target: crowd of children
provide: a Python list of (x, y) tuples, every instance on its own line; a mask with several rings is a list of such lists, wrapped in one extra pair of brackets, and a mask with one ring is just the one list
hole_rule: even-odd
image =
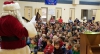
[[(80, 22), (79, 20), (75, 20), (74, 22), (65, 23), (60, 21), (62, 19), (60, 18), (60, 20), (59, 21), (56, 21), (52, 17), (51, 20), (49, 21), (49, 23), (46, 24), (43, 24), (43, 23), (36, 23), (36, 26), (35, 26), (38, 33), (35, 38), (31, 39), (30, 43), (31, 42), (31, 44), (28, 44), (34, 53), (35, 52), (35, 54), (37, 54), (37, 52), (41, 51), (41, 52), (44, 52), (44, 54), (80, 54), (80, 33), (84, 32), (85, 30), (90, 30), (95, 32), (99, 32), (100, 31), (100, 23), (99, 22), (96, 22), (94, 23), (91, 21), (88, 22), (88, 21), (85, 23), (85, 22)], [(59, 23), (59, 21), (61, 22)], [(63, 21), (63, 20), (62, 20)], [(33, 51), (34, 50), (34, 51)]]
[(83, 31), (89, 30), (95, 32), (100, 32), (100, 22), (86, 21), (88, 22), (81, 22), (77, 19), (73, 22), (72, 20), (71, 22), (71, 18), (68, 23), (64, 23), (61, 17), (60, 18), (58, 21), (55, 21), (55, 18), (54, 20), (52, 16), (49, 22), (49, 23), (44, 24), (41, 22), (37, 22), (35, 28), (36, 26), (37, 34), (34, 38), (27, 38), (27, 44), (30, 48), (32, 53), (34, 52), (34, 54), (37, 54), (37, 52), (44, 52), (44, 54), (80, 54), (80, 33), (85, 32)]

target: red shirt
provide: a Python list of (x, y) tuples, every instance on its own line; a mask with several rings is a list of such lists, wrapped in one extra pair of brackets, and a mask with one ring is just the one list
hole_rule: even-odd
[(9, 41), (11, 42), (7, 41), (1, 41), (1, 49), (12, 49), (21, 48), (25, 46), (26, 46), (26, 40), (22, 40), (23, 37), (27, 37), (28, 36), (28, 32), (27, 31), (23, 26), (18, 20), (18, 19), (10, 15), (6, 15), (8, 16), (4, 16), (0, 18), (0, 36), (5, 36), (9, 37), (13, 36), (17, 36), (20, 40), (16, 41)]
[(60, 45), (60, 49), (64, 44), (64, 42), (63, 41), (59, 41)]
[(50, 19), (50, 23), (55, 23), (55, 19)]
[(54, 48), (52, 44), (51, 45), (47, 45), (44, 50), (44, 54), (48, 54), (46, 53), (51, 54), (52, 54), (54, 50)]
[(57, 21), (60, 23), (63, 23), (63, 20), (61, 18)]

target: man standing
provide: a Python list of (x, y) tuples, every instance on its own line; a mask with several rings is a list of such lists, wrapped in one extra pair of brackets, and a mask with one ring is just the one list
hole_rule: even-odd
[(68, 21), (68, 23), (73, 23), (71, 16)]
[(63, 22), (63, 20), (61, 16), (60, 17), (58, 21), (61, 25)]
[(26, 40), (25, 37), (26, 39), (29, 35), (29, 37), (34, 37), (36, 34), (37, 36), (37, 34), (36, 30), (34, 26), (31, 22), (25, 23), (23, 19), (22, 18), (22, 17), (19, 12), (20, 7), (18, 3), (13, 2), (12, 0), (9, 0), (4, 2), (2, 16), (0, 18), (0, 36), (2, 40), (1, 41), (1, 45), (0, 54), (30, 54), (30, 52), (29, 48), (26, 44)]

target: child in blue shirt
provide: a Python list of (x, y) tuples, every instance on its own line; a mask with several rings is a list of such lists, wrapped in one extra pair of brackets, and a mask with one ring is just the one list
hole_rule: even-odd
[(68, 43), (66, 43), (65, 50), (64, 54), (74, 54), (72, 52), (71, 45)]

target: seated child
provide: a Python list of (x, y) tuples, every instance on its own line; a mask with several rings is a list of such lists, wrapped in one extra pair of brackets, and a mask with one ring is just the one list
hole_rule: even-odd
[(51, 37), (45, 36), (41, 43), (42, 52), (44, 50), (47, 44), (47, 40), (51, 39), (49, 38)]
[(61, 48), (60, 49), (60, 45), (59, 42), (55, 42), (54, 45), (54, 54), (63, 54), (63, 52)]
[(52, 40), (47, 40), (47, 44), (44, 50), (44, 54), (52, 54), (54, 50), (54, 48), (52, 44)]
[(80, 45), (79, 44), (75, 44), (74, 47), (73, 54), (80, 54)]
[(64, 37), (59, 37), (59, 38), (60, 47), (61, 49), (64, 44)]
[(35, 52), (33, 53), (36, 54), (37, 54), (37, 41), (34, 39), (32, 39), (31, 42), (31, 44), (29, 44), (30, 50), (31, 48), (31, 53)]
[(66, 43), (65, 52), (64, 54), (74, 54), (72, 53), (71, 44), (67, 43)]
[(58, 41), (58, 37), (55, 35), (54, 35), (52, 40), (53, 42), (53, 46), (54, 44), (54, 43)]

